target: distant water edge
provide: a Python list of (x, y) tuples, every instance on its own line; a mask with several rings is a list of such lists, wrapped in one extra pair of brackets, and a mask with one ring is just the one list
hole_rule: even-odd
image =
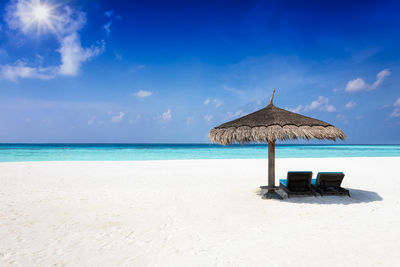
[[(114, 161), (137, 160), (168, 160), (191, 159), (263, 159), (267, 157), (267, 145), (260, 144), (240, 145), (223, 146), (212, 144), (0, 144), (0, 162), (50, 161)], [(341, 157), (400, 157), (400, 145), (285, 145), (278, 144), (276, 147), (276, 158), (318, 158)]]

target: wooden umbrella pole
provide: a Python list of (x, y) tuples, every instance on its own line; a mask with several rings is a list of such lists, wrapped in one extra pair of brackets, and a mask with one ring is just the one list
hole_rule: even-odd
[(268, 143), (268, 187), (271, 188), (267, 190), (270, 192), (276, 191), (273, 189), (275, 186), (275, 141)]

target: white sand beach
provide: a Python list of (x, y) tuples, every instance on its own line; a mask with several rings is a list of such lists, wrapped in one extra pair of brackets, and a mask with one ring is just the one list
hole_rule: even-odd
[(285, 199), (281, 201), (260, 199), (258, 186), (267, 184), (267, 160), (199, 160), (108, 162), (56, 162), (0, 163), (0, 266), (400, 266), (400, 158), (328, 158), (324, 159), (276, 159), (277, 177), (285, 177), (288, 170), (312, 170), (315, 176), (318, 171), (342, 171), (346, 174), (343, 186), (350, 189), (352, 197), (313, 197)]

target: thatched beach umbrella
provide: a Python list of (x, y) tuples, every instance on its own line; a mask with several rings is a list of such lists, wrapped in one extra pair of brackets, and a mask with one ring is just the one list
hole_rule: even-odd
[(213, 142), (225, 145), (236, 143), (263, 142), (268, 142), (268, 186), (263, 188), (268, 189), (267, 198), (281, 198), (275, 191), (279, 188), (275, 186), (275, 144), (276, 140), (301, 139), (327, 139), (335, 141), (338, 138), (343, 140), (347, 137), (341, 130), (328, 123), (279, 108), (273, 105), (274, 90), (269, 103), (266, 107), (250, 114), (218, 126), (212, 129), (209, 133), (209, 139)]

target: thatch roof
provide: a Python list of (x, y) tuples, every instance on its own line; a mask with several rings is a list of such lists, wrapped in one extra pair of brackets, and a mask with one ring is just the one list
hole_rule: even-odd
[(291, 112), (277, 107), (272, 104), (272, 96), (270, 104), (262, 109), (237, 119), (223, 124), (212, 129), (209, 134), (209, 139), (213, 142), (225, 145), (234, 143), (261, 142), (275, 142), (275, 140), (300, 139), (329, 139), (334, 141), (338, 138), (343, 140), (347, 137), (341, 130), (326, 122)]

